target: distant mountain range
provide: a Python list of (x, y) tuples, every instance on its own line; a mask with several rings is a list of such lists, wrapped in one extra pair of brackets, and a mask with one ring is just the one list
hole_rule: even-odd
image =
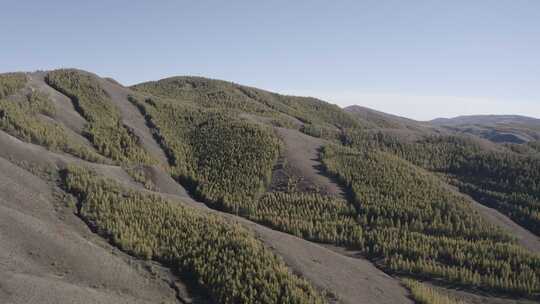
[(471, 124), (479, 124), (483, 125), (492, 124), (529, 124), (536, 125), (540, 126), (540, 119), (525, 116), (515, 115), (469, 115), (467, 116), (460, 116), (452, 118), (437, 118), (429, 122), (433, 124), (445, 126)]
[(525, 116), (515, 115), (473, 115), (469, 116), (461, 116), (453, 118), (438, 118), (429, 122), (433, 125), (456, 132), (470, 134), (485, 138), (495, 142), (523, 143), (540, 139), (540, 119)]

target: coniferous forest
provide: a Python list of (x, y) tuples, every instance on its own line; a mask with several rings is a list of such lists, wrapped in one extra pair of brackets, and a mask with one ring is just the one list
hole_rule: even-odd
[(57, 70), (47, 74), (46, 80), (49, 85), (71, 98), (75, 108), (88, 122), (87, 127), (84, 134), (101, 154), (115, 161), (123, 164), (136, 163), (152, 163), (152, 160), (148, 153), (138, 145), (136, 136), (122, 123), (118, 111), (111, 101), (109, 96), (100, 85), (96, 79), (89, 74), (73, 70)]
[(155, 195), (126, 190), (112, 180), (108, 180), (98, 177), (93, 172), (77, 167), (70, 167), (63, 172), (63, 187), (78, 198), (77, 211), (84, 220), (100, 234), (127, 252), (145, 259), (154, 259), (176, 268), (179, 272), (191, 275), (198, 284), (205, 288), (213, 300), (219, 303), (323, 303), (322, 297), (303, 280), (291, 273), (280, 259), (270, 252), (244, 228), (215, 216), (192, 208), (184, 207), (181, 203), (169, 201)]
[[(521, 154), (498, 147), (484, 148), (483, 144), (471, 138), (460, 136), (429, 136), (413, 142), (404, 142), (397, 138), (380, 133), (371, 133), (360, 131), (352, 131), (346, 134), (344, 142), (349, 146), (364, 150), (378, 150), (390, 152), (419, 166), (431, 171), (448, 175), (450, 182), (475, 199), (486, 205), (497, 209), (536, 234), (540, 236), (540, 154)], [(527, 145), (534, 146), (534, 141)]]
[(359, 224), (365, 229), (365, 252), (374, 259), (381, 259), (382, 266), (392, 272), (422, 278), (437, 278), (467, 287), (477, 287), (505, 293), (532, 295), (538, 293), (540, 273), (539, 269), (540, 257), (516, 245), (511, 236), (482, 220), (461, 196), (453, 193), (433, 175), (387, 152), (360, 152), (347, 147), (327, 146), (324, 151), (323, 160), (328, 170), (340, 178), (354, 193), (354, 202), (359, 212)]

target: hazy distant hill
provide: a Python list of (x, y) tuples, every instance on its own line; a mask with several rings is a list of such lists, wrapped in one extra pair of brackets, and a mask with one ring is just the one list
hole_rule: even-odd
[(540, 119), (530, 117), (514, 115), (477, 115), (475, 116), (462, 116), (454, 118), (440, 118), (430, 121), (431, 124), (445, 128), (460, 133), (467, 133), (485, 138), (495, 142), (510, 143), (523, 143), (531, 141), (535, 141), (540, 139)]
[(515, 115), (471, 115), (469, 116), (460, 116), (453, 118), (438, 118), (430, 121), (432, 124), (449, 126), (453, 125), (474, 124), (528, 124), (533, 125), (540, 126), (540, 119), (525, 116)]

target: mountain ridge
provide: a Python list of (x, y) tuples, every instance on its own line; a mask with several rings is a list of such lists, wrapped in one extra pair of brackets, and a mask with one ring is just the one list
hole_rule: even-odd
[(536, 118), (527, 116), (519, 115), (489, 115), (464, 115), (451, 118), (436, 118), (428, 122), (438, 125), (447, 125), (470, 124), (488, 124), (486, 123), (494, 124), (517, 123), (529, 123), (540, 124), (540, 118)]
[[(536, 181), (540, 172), (539, 148), (533, 144), (508, 145), (491, 143), (475, 136), (357, 106), (343, 109), (316, 98), (283, 95), (230, 82), (197, 77), (172, 77), (128, 87), (89, 72), (73, 69), (0, 76), (0, 166), (12, 169), (0, 171), (0, 216), (10, 239), (0, 244), (0, 269), (1, 300), (20, 304), (27, 302), (26, 287), (32, 296), (43, 296), (45, 303), (82, 303), (89, 300), (101, 303), (148, 303), (156, 300), (171, 303), (414, 303), (427, 294), (441, 302), (531, 303), (540, 297), (540, 289), (533, 283), (540, 279), (540, 257), (539, 224), (535, 202), (540, 194)], [(86, 239), (97, 248), (90, 254), (78, 252), (75, 239)], [(92, 254), (113, 266), (106, 269), (91, 266)], [(54, 227), (65, 229), (70, 241), (64, 240)], [(117, 282), (110, 279), (117, 263), (120, 278)], [(66, 300), (59, 299), (65, 292), (59, 285), (72, 290)], [(64, 248), (70, 248), (62, 260), (54, 258)], [(46, 241), (33, 244), (40, 230)], [(110, 256), (115, 249), (125, 262)], [(43, 291), (54, 286), (54, 296)], [(48, 269), (59, 276), (47, 277)], [(125, 279), (131, 271), (134, 282)], [(18, 252), (16, 257), (2, 253)]]

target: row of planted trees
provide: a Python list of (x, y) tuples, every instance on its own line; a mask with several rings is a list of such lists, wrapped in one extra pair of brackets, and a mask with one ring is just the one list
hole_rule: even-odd
[(70, 167), (63, 172), (63, 187), (78, 198), (78, 211), (80, 216), (101, 235), (109, 239), (117, 246), (133, 255), (162, 262), (175, 268), (181, 273), (189, 273), (216, 303), (323, 303), (325, 299), (304, 280), (291, 273), (284, 263), (270, 251), (248, 231), (239, 225), (201, 210), (185, 207), (178, 203), (165, 200), (159, 196), (124, 189), (113, 181), (98, 177), (93, 172), (77, 167)]
[(315, 193), (297, 193), (269, 192), (242, 210), (242, 215), (252, 220), (281, 231), (287, 232), (302, 238), (313, 241), (351, 247), (363, 247), (363, 230), (356, 220), (356, 210), (346, 201), (340, 198), (325, 196)]
[(369, 140), (345, 137), (347, 143), (353, 146), (368, 142), (362, 153), (343, 148), (327, 147), (323, 158), (329, 171), (339, 176), (350, 188), (356, 198), (356, 205), (352, 207), (342, 200), (317, 195), (272, 193), (259, 197), (267, 181), (278, 152), (278, 142), (268, 129), (234, 118), (231, 113), (203, 109), (197, 105), (159, 99), (147, 100), (132, 97), (131, 101), (139, 107), (169, 156), (173, 175), (186, 184), (200, 197), (219, 208), (234, 212), (270, 226), (311, 240), (355, 247), (361, 249), (369, 256), (381, 262), (383, 267), (396, 273), (431, 278), (440, 278), (452, 283), (509, 293), (532, 295), (538, 292), (538, 257), (518, 248), (510, 237), (481, 220), (464, 199), (448, 190), (434, 176), (399, 158), (403, 158), (431, 170), (458, 173), (472, 170), (476, 175), (491, 171), (491, 163), (499, 163), (499, 170), (492, 174), (493, 181), (511, 189), (536, 189), (530, 175), (517, 173), (514, 181), (503, 180), (503, 172), (516, 164), (510, 160), (500, 165), (500, 159), (492, 160), (490, 155), (474, 159), (474, 166), (468, 164), (471, 154), (480, 153), (482, 149), (458, 138), (447, 139), (433, 138), (423, 143), (406, 146), (397, 139), (371, 134)]
[[(100, 234), (122, 249), (134, 255), (161, 261), (195, 277), (195, 281), (202, 286), (214, 301), (221, 303), (322, 303), (324, 300), (307, 282), (291, 273), (282, 261), (271, 253), (246, 230), (221, 218), (180, 206), (155, 196), (123, 189), (112, 181), (99, 178), (91, 172), (84, 169), (72, 167), (63, 172), (65, 189), (79, 198), (78, 214)], [(194, 183), (198, 194), (228, 210), (238, 212), (243, 208), (242, 199), (247, 198), (252, 205), (253, 198), (264, 189), (274, 160), (277, 156), (278, 142), (270, 131), (239, 120), (229, 121), (229, 116), (201, 110), (177, 112), (174, 106), (172, 121), (165, 122), (174, 126), (168, 130), (173, 147), (183, 153), (171, 154), (175, 164), (173, 171), (180, 178)], [(118, 112), (96, 78), (79, 71), (61, 70), (48, 73), (47, 80), (49, 84), (70, 97), (79, 113), (87, 120), (86, 135), (101, 154), (123, 165), (145, 164), (151, 162), (135, 136), (122, 124)], [(35, 93), (19, 104), (1, 100), (2, 126), (22, 138), (45, 146), (51, 150), (60, 150), (91, 161), (104, 161), (102, 157), (92, 152), (93, 158), (74, 148), (63, 127), (52, 120), (42, 120), (39, 115), (54, 116), (54, 108), (46, 96)], [(184, 137), (178, 136), (174, 119), (185, 119)]]
[(155, 162), (151, 157), (140, 145), (139, 138), (128, 128), (123, 124), (118, 110), (112, 102), (110, 97), (102, 87), (97, 77), (88, 73), (81, 71), (69, 69), (62, 69), (49, 72), (46, 77), (46, 82), (51, 86), (69, 97), (72, 101), (76, 110), (86, 119), (85, 135), (95, 147), (99, 153), (110, 159), (123, 165), (134, 164), (151, 164)]
[(79, 157), (83, 159), (96, 162), (105, 160), (101, 156), (83, 145), (78, 143), (71, 138), (63, 126), (52, 119), (55, 115), (56, 111), (48, 96), (34, 89), (24, 89), (26, 81), (24, 74), (10, 74), (17, 79), (8, 81), (9, 77), (6, 75), (2, 75), (0, 80), (3, 92), (9, 92), (11, 98), (0, 98), (0, 128), (7, 133), (24, 141), (36, 144), (43, 146), (52, 151), (63, 152)]
[(406, 279), (402, 282), (404, 282), (405, 286), (410, 290), (413, 298), (417, 303), (422, 304), (465, 304), (465, 302), (455, 299), (438, 291), (434, 288), (427, 285), (421, 282), (410, 279)]
[(159, 100), (159, 105), (154, 101), (131, 97), (131, 101), (136, 104), (145, 116), (168, 156), (173, 176), (190, 188), (195, 195), (211, 204), (215, 207), (235, 213), (240, 213), (242, 208), (247, 207), (265, 188), (271, 176), (273, 165), (278, 156), (279, 146), (278, 140), (271, 130), (265, 127), (250, 123), (219, 111), (206, 110), (192, 105)]
[(379, 132), (369, 132), (354, 130), (349, 130), (346, 134), (344, 141), (349, 146), (366, 151), (376, 150), (389, 152), (428, 170), (446, 174), (450, 177), (449, 182), (455, 185), (462, 191), (470, 195), (481, 203), (499, 210), (520, 224), (540, 236), (540, 156), (535, 153), (518, 154), (511, 149), (506, 149), (502, 146), (495, 146), (483, 143), (473, 138), (457, 136), (427, 136), (411, 142), (405, 142), (395, 137)]
[(389, 153), (371, 150), (362, 152), (339, 146), (325, 146), (323, 160), (327, 170), (341, 179), (353, 192), (355, 206), (358, 212), (358, 220), (363, 230), (364, 244), (363, 250), (367, 256), (379, 262), (383, 268), (394, 273), (432, 279), (436, 278), (468, 288), (480, 288), (497, 292), (532, 296), (540, 292), (540, 257), (516, 245), (511, 237), (484, 221), (461, 196), (453, 193), (433, 175)]
[[(369, 149), (357, 150), (334, 146), (325, 147), (323, 160), (328, 170), (341, 178), (355, 196), (355, 205), (351, 206), (339, 199), (312, 194), (286, 193), (268, 193), (259, 197), (277, 154), (278, 147), (272, 134), (264, 128), (235, 119), (225, 113), (206, 110), (190, 104), (138, 97), (131, 100), (140, 108), (167, 151), (176, 177), (193, 185), (197, 194), (212, 204), (269, 226), (310, 240), (354, 247), (361, 250), (389, 271), (401, 274), (440, 279), (469, 288), (479, 288), (512, 294), (533, 295), (538, 292), (538, 257), (518, 247), (511, 237), (482, 220), (463, 197), (455, 194), (431, 174), (391, 153), (380, 152), (382, 144), (371, 140)], [(429, 158), (423, 161), (432, 164), (430, 169), (460, 162), (464, 155), (455, 157), (436, 148)], [(398, 147), (403, 143), (390, 138), (388, 147)]]
[(238, 113), (237, 112), (258, 114), (264, 116), (275, 115), (276, 112), (260, 103), (256, 102), (237, 88), (237, 85), (229, 82), (198, 77), (172, 77), (156, 81), (152, 81), (135, 85), (131, 88), (140, 93), (147, 94), (161, 98), (170, 99), (208, 109), (218, 109), (229, 112)]
[[(437, 278), (469, 288), (480, 288), (505, 293), (532, 296), (540, 292), (540, 258), (515, 245), (511, 237), (481, 220), (462, 197), (454, 194), (432, 175), (414, 165), (458, 176), (459, 188), (474, 187), (470, 193), (479, 193), (500, 204), (504, 201), (520, 208), (522, 221), (528, 223), (537, 216), (533, 202), (538, 196), (537, 163), (533, 157), (524, 158), (509, 154), (485, 153), (482, 147), (461, 138), (434, 137), (408, 144), (378, 133), (343, 135), (345, 142), (359, 150), (327, 145), (322, 156), (328, 170), (339, 177), (354, 195), (354, 206), (342, 199), (314, 194), (290, 193), (263, 193), (278, 154), (279, 142), (270, 129), (234, 117), (234, 111), (205, 109), (196, 103), (131, 97), (131, 101), (138, 106), (168, 155), (173, 175), (192, 189), (194, 193), (216, 207), (310, 240), (358, 248), (388, 271), (399, 274), (430, 279)], [(70, 167), (64, 173), (64, 188), (79, 198), (78, 213), (102, 235), (132, 254), (161, 261), (194, 275), (215, 301), (222, 303), (316, 303), (324, 301), (306, 282), (291, 274), (285, 265), (245, 230), (220, 218), (168, 202), (159, 197), (126, 190), (83, 169)], [(71, 98), (76, 108), (88, 122), (86, 134), (101, 154), (123, 164), (153, 163), (134, 135), (122, 123), (118, 111), (95, 77), (73, 70), (60, 70), (48, 73), (47, 82)], [(18, 105), (0, 102), (3, 127), (49, 147), (60, 146), (60, 150), (71, 149), (55, 139), (62, 137), (61, 128), (42, 125), (37, 116), (53, 110), (45, 100), (35, 96)], [(276, 96), (280, 104), (309, 116), (322, 125), (349, 126), (347, 119), (331, 111), (321, 116), (326, 107), (316, 100), (300, 100)], [(202, 97), (210, 101), (224, 99), (218, 91)], [(516, 208), (506, 212), (516, 217)], [(318, 125), (308, 126), (314, 133)]]

